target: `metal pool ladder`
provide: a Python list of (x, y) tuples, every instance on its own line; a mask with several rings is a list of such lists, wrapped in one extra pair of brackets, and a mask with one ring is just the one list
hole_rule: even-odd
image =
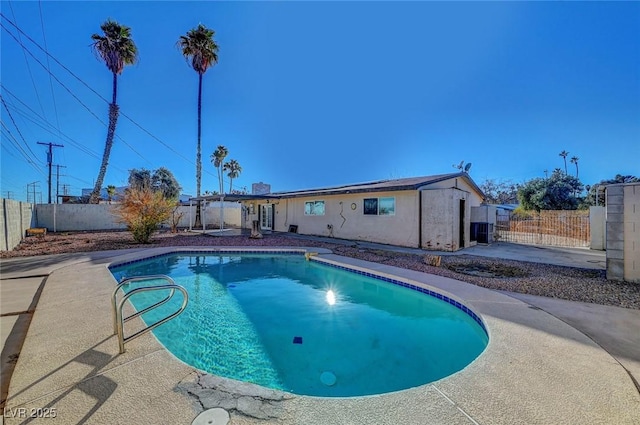
[[(119, 350), (120, 354), (125, 353), (125, 343), (130, 341), (148, 332), (181, 314), (185, 309), (188, 303), (188, 294), (185, 288), (176, 284), (173, 279), (165, 275), (148, 275), (127, 278), (123, 278), (113, 291), (112, 298), (113, 319), (114, 333), (118, 336)], [(183, 300), (181, 307), (176, 311), (170, 315), (143, 329), (127, 337), (124, 336), (124, 323), (168, 302), (174, 295), (176, 290), (182, 292)], [(167, 290), (171, 290), (166, 298), (127, 317), (123, 317), (122, 309), (126, 301), (132, 296), (138, 293), (150, 291)], [(155, 280), (153, 279), (161, 279), (166, 280), (168, 284), (145, 286), (137, 288), (125, 293), (119, 303), (117, 303), (117, 292), (125, 285), (137, 281)]]

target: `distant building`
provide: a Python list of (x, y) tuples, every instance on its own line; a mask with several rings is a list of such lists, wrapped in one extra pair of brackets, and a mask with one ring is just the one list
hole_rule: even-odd
[(496, 209), (496, 215), (498, 220), (508, 220), (511, 213), (516, 210), (519, 206), (519, 204), (492, 204), (491, 206), (495, 207)]
[(255, 195), (263, 195), (271, 193), (271, 186), (270, 184), (266, 184), (262, 182), (258, 182), (260, 183), (253, 183), (252, 186), (252, 194)]

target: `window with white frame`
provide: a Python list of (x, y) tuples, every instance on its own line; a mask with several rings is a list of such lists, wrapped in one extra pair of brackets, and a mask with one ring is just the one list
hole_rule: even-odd
[(381, 215), (395, 215), (395, 198), (391, 197), (386, 197), (388, 198), (379, 198), (378, 209), (379, 209), (378, 214)]
[(323, 201), (308, 201), (310, 202), (305, 202), (305, 209), (304, 214), (307, 215), (324, 215), (325, 213), (325, 202)]
[(395, 215), (395, 198), (391, 197), (386, 197), (382, 198), (365, 198), (363, 201), (363, 211), (364, 215)]

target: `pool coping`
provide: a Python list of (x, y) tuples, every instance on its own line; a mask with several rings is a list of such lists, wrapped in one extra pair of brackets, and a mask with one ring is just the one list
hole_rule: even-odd
[[(57, 417), (46, 422), (75, 423), (86, 417), (93, 423), (190, 423), (202, 409), (218, 405), (229, 408), (233, 423), (384, 423), (632, 423), (640, 421), (640, 396), (623, 368), (608, 354), (587, 337), (558, 319), (506, 295), (455, 280), (414, 271), (338, 256), (325, 249), (292, 247), (263, 248), (251, 247), (250, 251), (275, 252), (286, 250), (313, 252), (324, 261), (336, 262), (384, 276), (434, 288), (467, 305), (482, 317), (490, 336), (489, 344), (479, 358), (462, 371), (434, 383), (394, 393), (373, 396), (329, 399), (265, 391), (230, 380), (217, 380), (202, 374), (172, 356), (149, 333), (130, 343), (125, 354), (117, 356), (117, 342), (112, 335), (109, 296), (116, 282), (107, 270), (109, 264), (173, 252), (234, 251), (245, 247), (206, 248), (172, 247), (152, 249), (66, 266), (54, 271), (48, 278), (12, 379), (7, 406), (10, 413), (19, 408), (56, 408)], [(21, 423), (24, 419), (5, 417), (6, 424)]]

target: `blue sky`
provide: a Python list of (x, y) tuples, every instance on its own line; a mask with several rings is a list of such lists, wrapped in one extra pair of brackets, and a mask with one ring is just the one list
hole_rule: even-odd
[[(472, 162), (471, 175), (479, 184), (487, 178), (523, 182), (563, 166), (560, 150), (579, 157), (579, 177), (586, 185), (621, 174), (640, 174), (640, 2), (402, 2), (2, 2), (1, 76), (2, 96), (11, 114), (2, 106), (1, 192), (15, 199), (26, 199), (26, 184), (37, 180), (46, 203), (47, 177), (45, 148), (36, 142), (53, 142), (66, 146), (54, 150), (54, 164), (62, 165), (60, 183), (69, 185), (72, 195), (91, 186), (97, 175), (106, 134), (106, 124), (109, 105), (49, 58), (50, 71), (68, 88), (61, 87), (8, 33), (19, 34), (6, 17), (48, 51), (101, 96), (111, 99), (111, 73), (90, 51), (91, 36), (108, 16), (130, 27), (141, 56), (138, 64), (125, 69), (119, 80), (118, 105), (142, 130), (121, 114), (105, 184), (126, 185), (129, 169), (167, 167), (175, 174), (185, 193), (195, 195), (195, 170), (197, 74), (189, 67), (175, 46), (178, 37), (201, 22), (216, 31), (220, 62), (205, 74), (203, 86), (203, 191), (217, 189), (216, 173), (208, 158), (218, 144), (223, 144), (244, 169), (233, 188), (261, 181), (271, 184), (275, 192), (384, 179), (454, 172), (453, 163)], [(46, 56), (22, 34), (23, 45), (46, 66)]]

